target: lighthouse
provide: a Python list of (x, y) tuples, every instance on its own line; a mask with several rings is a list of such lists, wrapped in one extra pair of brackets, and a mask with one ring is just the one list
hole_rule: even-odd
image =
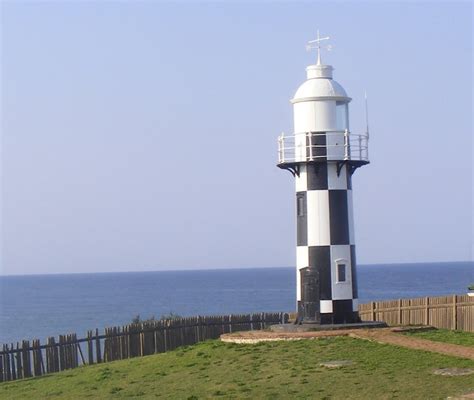
[(359, 323), (358, 304), (352, 187), (352, 177), (356, 169), (369, 163), (368, 154), (368, 131), (358, 134), (351, 132), (349, 125), (349, 104), (351, 100), (342, 86), (333, 79), (333, 67), (322, 63), (321, 58), (322, 43), (330, 37), (320, 37), (318, 30), (317, 39), (308, 42), (308, 47), (317, 49), (317, 63), (306, 68), (307, 77), (297, 90), (291, 101), (294, 114), (294, 132), (288, 135), (282, 134), (278, 139), (278, 167), (290, 171), (295, 178), (296, 240), (296, 269), (298, 321), (302, 323), (319, 324)]

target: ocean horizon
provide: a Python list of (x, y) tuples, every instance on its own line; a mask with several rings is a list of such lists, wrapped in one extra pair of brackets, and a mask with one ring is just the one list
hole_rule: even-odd
[[(79, 338), (85, 336), (86, 330), (126, 324), (139, 314), (144, 319), (172, 313), (182, 316), (291, 311), (295, 310), (295, 267), (244, 268), (226, 269), (191, 269), (127, 272), (110, 272), (22, 275), (0, 275), (0, 343), (7, 343), (36, 338), (43, 340), (47, 337), (76, 332)], [(474, 261), (454, 262), (358, 265), (357, 270), (360, 303), (379, 300), (460, 294), (466, 293), (468, 285), (474, 282)]]
[[(139, 273), (172, 272), (206, 271), (243, 270), (254, 270), (277, 269), (293, 269), (296, 267), (291, 266), (261, 267), (241, 266), (243, 267), (210, 267), (206, 268), (176, 267), (152, 269), (117, 271), (102, 271), (86, 272), (82, 271), (74, 272), (53, 272), (35, 273), (13, 274), (4, 274), (0, 272), (0, 279), (3, 277), (28, 277), (41, 276), (64, 275), (85, 275), (108, 274), (118, 274)], [(470, 264), (474, 269), (474, 261), (450, 261), (428, 262), (406, 263), (384, 263), (362, 264), (357, 267), (375, 267), (396, 266), (400, 267), (406, 265), (434, 265), (439, 264), (444, 266), (456, 264)]]

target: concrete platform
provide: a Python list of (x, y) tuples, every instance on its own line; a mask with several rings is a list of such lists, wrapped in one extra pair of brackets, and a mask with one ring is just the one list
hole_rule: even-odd
[(328, 331), (354, 329), (361, 329), (384, 328), (388, 326), (385, 322), (371, 321), (366, 321), (358, 323), (334, 324), (296, 324), (292, 323), (273, 325), (269, 327), (272, 332), (305, 332)]

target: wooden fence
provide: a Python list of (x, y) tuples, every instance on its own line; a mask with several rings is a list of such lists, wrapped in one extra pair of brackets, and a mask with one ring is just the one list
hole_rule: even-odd
[(426, 297), (411, 299), (402, 299), (367, 303), (359, 305), (359, 314), (362, 320), (367, 321), (383, 321), (390, 325), (429, 325), (437, 328), (444, 329), (460, 330), (470, 332), (474, 332), (474, 298), (467, 295), (451, 295), (453, 296), (431, 297)]
[(205, 340), (218, 338), (221, 334), (247, 330), (257, 330), (264, 329), (272, 324), (284, 323), (288, 322), (288, 313), (260, 313), (259, 314), (198, 317), (151, 321), (118, 327), (105, 328), (104, 334), (99, 334), (99, 330), (88, 331), (86, 338), (78, 339), (76, 334), (60, 335), (57, 342), (54, 337), (49, 337), (46, 344), (41, 345), (39, 340), (17, 342), (16, 344), (4, 345), (0, 353), (0, 382), (40, 376), (49, 373), (75, 368), (81, 365), (107, 362), (165, 352), (184, 345), (191, 345)]

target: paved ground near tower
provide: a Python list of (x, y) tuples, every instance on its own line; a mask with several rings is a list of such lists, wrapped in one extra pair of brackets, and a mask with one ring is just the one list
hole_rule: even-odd
[[(397, 328), (363, 329), (349, 329), (333, 331), (303, 332), (296, 333), (288, 332), (250, 331), (222, 335), (221, 340), (225, 342), (229, 342), (245, 344), (253, 344), (261, 342), (273, 341), (314, 339), (341, 336), (345, 336), (374, 341), (381, 343), (394, 345), (412, 349), (428, 351), (468, 359), (474, 360), (474, 348), (471, 347), (416, 338), (401, 334), (405, 329)], [(413, 327), (407, 327), (405, 330), (413, 329)]]

